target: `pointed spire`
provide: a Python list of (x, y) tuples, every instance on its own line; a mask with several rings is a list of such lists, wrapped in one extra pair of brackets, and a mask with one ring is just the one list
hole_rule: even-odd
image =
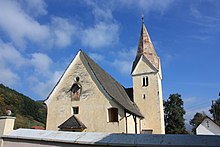
[(158, 64), (159, 62), (159, 57), (157, 55), (149, 35), (145, 25), (144, 22), (144, 15), (142, 15), (142, 25), (141, 32), (138, 45), (137, 56), (142, 55), (144, 55), (158, 70), (159, 66)]

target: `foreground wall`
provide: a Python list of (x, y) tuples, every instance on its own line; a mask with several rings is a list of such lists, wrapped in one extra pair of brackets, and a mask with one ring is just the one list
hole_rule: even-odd
[(14, 131), (9, 135), (3, 135), (3, 147), (15, 147), (13, 146), (20, 147), (50, 147), (54, 146), (71, 147), (69, 146), (75, 147), (82, 146), (86, 147), (93, 146), (101, 146), (99, 147), (106, 146), (186, 146), (193, 147), (198, 146), (203, 147), (211, 146), (216, 147), (220, 145), (220, 136), (210, 136), (204, 135), (200, 136), (192, 135), (160, 135), (138, 134), (120, 134), (100, 133), (78, 132), (73, 132), (51, 131), (39, 130), (23, 129), (19, 129)]
[(0, 116), (0, 147), (4, 146), (3, 145), (3, 141), (2, 136), (8, 134), (10, 134), (13, 130), (15, 119), (15, 117), (7, 116)]

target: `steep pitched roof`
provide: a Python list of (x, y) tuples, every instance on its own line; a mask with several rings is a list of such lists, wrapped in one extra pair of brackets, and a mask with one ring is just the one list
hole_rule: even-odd
[(63, 123), (59, 126), (58, 127), (58, 128), (63, 129), (84, 129), (87, 127), (73, 115), (69, 118)]
[(98, 65), (88, 56), (83, 52), (81, 51), (82, 54), (85, 59), (86, 59), (88, 67), (93, 73), (99, 84), (110, 97), (111, 98), (117, 103), (124, 108), (128, 112), (139, 117), (143, 118), (143, 117), (136, 105), (131, 101), (126, 92), (121, 84), (120, 84), (111, 76)]
[(139, 40), (137, 54), (134, 62), (133, 63), (132, 69), (131, 73), (132, 73), (136, 66), (139, 60), (141, 55), (144, 55), (152, 64), (156, 69), (159, 69), (159, 57), (157, 55), (152, 42), (149, 35), (146, 27), (144, 23), (144, 19), (142, 16), (142, 26)]

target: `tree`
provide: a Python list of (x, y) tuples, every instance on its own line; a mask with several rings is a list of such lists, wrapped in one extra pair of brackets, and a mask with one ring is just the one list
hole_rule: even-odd
[(220, 98), (216, 100), (215, 101), (211, 107), (211, 109), (209, 110), (213, 117), (215, 122), (220, 125)]
[(196, 129), (201, 122), (203, 121), (206, 116), (206, 114), (204, 113), (198, 113), (198, 112), (194, 115), (193, 119), (191, 119), (189, 123), (190, 123), (191, 126), (192, 124), (192, 131), (195, 135), (196, 133)]
[(183, 102), (181, 98), (181, 95), (177, 94), (171, 94), (167, 100), (167, 101), (164, 102), (164, 106), (165, 120), (165, 132), (168, 134), (184, 134), (188, 133), (185, 128), (184, 122), (184, 118), (183, 117), (185, 113), (185, 111), (183, 107)]

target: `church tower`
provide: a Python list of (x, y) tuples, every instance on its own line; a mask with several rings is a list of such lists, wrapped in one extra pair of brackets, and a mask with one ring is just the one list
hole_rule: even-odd
[(140, 130), (142, 133), (165, 134), (164, 117), (163, 107), (162, 88), (162, 83), (161, 85), (162, 77), (160, 59), (157, 54), (155, 50), (151, 40), (144, 23), (144, 17), (142, 17), (142, 25), (140, 37), (138, 45), (138, 48), (136, 57), (133, 63), (131, 74), (132, 74), (133, 84), (133, 91), (134, 101), (137, 105), (140, 110), (140, 111), (144, 117), (144, 119), (140, 120)]

